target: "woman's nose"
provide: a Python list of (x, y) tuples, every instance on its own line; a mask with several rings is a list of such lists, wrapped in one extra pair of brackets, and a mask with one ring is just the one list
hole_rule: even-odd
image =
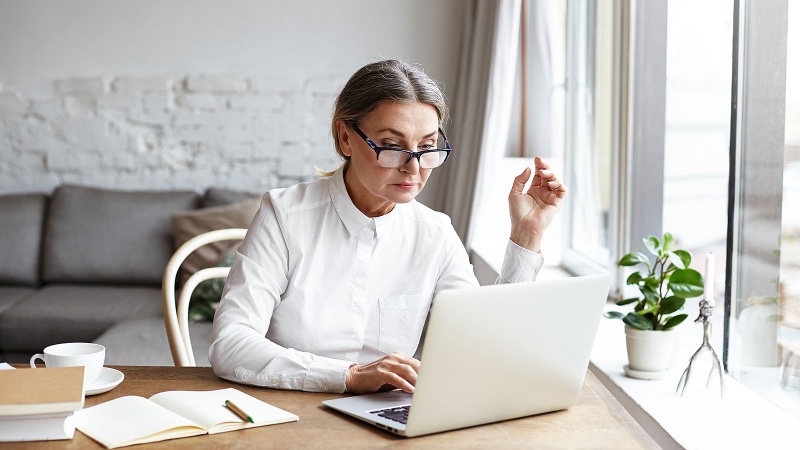
[(403, 171), (411, 174), (415, 174), (419, 173), (420, 168), (419, 163), (419, 155), (411, 157), (406, 163), (399, 167), (401, 171)]

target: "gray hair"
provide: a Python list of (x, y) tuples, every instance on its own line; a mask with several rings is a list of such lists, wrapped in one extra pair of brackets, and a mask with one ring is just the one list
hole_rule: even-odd
[[(341, 120), (348, 124), (360, 122), (379, 105), (386, 102), (425, 103), (435, 107), (441, 127), (449, 118), (445, 97), (438, 84), (420, 69), (410, 64), (395, 60), (385, 60), (366, 65), (353, 74), (338, 95), (334, 106), (331, 129), (337, 154), (344, 160), (344, 167), (349, 166), (349, 158), (344, 155), (340, 146), (336, 122)], [(333, 173), (320, 172), (327, 177)]]

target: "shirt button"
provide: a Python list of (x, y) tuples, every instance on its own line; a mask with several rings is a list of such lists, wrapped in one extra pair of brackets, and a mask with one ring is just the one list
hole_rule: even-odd
[(273, 385), (278, 385), (278, 380), (279, 382), (278, 378), (272, 378), (271, 381)]
[(328, 390), (328, 387), (327, 383), (323, 383), (323, 386), (322, 386), (324, 390)]

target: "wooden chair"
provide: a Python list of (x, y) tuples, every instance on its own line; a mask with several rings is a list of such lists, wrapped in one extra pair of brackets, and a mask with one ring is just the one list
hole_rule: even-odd
[(247, 230), (243, 228), (232, 228), (211, 231), (199, 235), (191, 239), (179, 247), (167, 263), (162, 281), (162, 303), (165, 326), (172, 356), (175, 366), (196, 366), (189, 332), (188, 309), (192, 293), (199, 283), (208, 279), (221, 278), (227, 278), (230, 267), (217, 267), (202, 269), (191, 275), (182, 288), (178, 297), (177, 306), (175, 301), (176, 285), (176, 279), (180, 267), (186, 258), (197, 249), (212, 242), (231, 240), (243, 240)]

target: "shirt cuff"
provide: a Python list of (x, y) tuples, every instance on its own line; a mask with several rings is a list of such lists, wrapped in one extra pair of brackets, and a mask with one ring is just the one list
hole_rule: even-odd
[(509, 238), (500, 275), (501, 281), (507, 283), (516, 283), (534, 281), (544, 262), (543, 256), (538, 252), (534, 252), (518, 245)]
[(315, 356), (310, 367), (305, 381), (303, 390), (314, 392), (336, 392), (341, 393), (345, 392), (346, 384), (346, 374), (348, 369), (354, 362), (335, 359), (325, 357)]

